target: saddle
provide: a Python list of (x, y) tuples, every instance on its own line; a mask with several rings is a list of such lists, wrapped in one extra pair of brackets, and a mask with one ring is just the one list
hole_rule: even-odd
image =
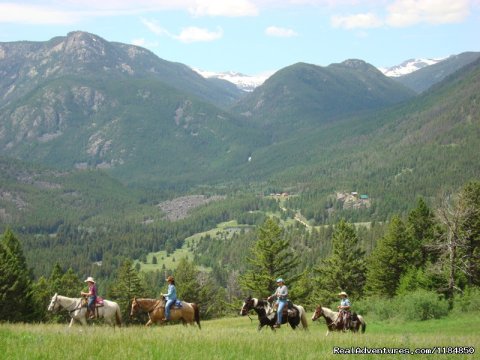
[(183, 306), (182, 301), (177, 299), (174, 304), (173, 303), (171, 308), (174, 309), (174, 308), (177, 309), (181, 309)]
[[(95, 306), (96, 308), (105, 306), (104, 305), (104, 299), (102, 297), (98, 296), (97, 295), (95, 302)], [(82, 307), (87, 307), (88, 303), (88, 299), (85, 297), (83, 297), (82, 302)]]
[[(98, 296), (97, 295), (95, 302), (95, 309), (94, 313), (90, 316), (90, 319), (94, 319), (99, 318), (99, 308), (104, 306), (104, 300), (102, 297)], [(83, 308), (88, 306), (88, 301), (86, 297), (83, 297), (81, 304)], [(87, 315), (88, 313), (88, 308), (87, 310)]]
[[(285, 319), (287, 317), (291, 318), (299, 316), (298, 315), (298, 310), (289, 299), (287, 302), (287, 306), (284, 307), (282, 311), (282, 315)], [(277, 307), (275, 305), (274, 309), (275, 313), (277, 311)]]

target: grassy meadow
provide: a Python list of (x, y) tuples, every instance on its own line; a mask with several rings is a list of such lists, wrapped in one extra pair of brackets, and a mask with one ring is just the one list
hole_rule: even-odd
[[(350, 359), (354, 358), (363, 359), (476, 359), (480, 350), (480, 325), (478, 314), (463, 314), (457, 318), (452, 316), (439, 320), (402, 323), (368, 323), (366, 334), (333, 333), (326, 337), (326, 327), (323, 321), (314, 324), (309, 318), (309, 331), (292, 331), (287, 325), (275, 332), (268, 329), (257, 332), (257, 318), (240, 317), (226, 318), (202, 322), (202, 329), (174, 325), (146, 328), (142, 326), (133, 326), (114, 329), (108, 326), (96, 325), (83, 328), (79, 325), (69, 329), (66, 324), (0, 324), (0, 359), (174, 359), (178, 360), (189, 359)], [(456, 354), (438, 355), (434, 354), (396, 355), (350, 355), (334, 354), (334, 348), (407, 348), (413, 350), (417, 348), (466, 346), (475, 348), (475, 355)]]

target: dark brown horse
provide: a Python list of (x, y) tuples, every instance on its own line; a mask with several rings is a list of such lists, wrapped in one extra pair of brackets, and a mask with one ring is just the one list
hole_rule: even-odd
[[(164, 319), (165, 315), (165, 306), (166, 302), (164, 297), (162, 295), (161, 299), (135, 298), (132, 301), (130, 317), (141, 311), (148, 312), (149, 320), (146, 324), (147, 327), (154, 323), (161, 324), (165, 323)], [(199, 328), (201, 328), (200, 322), (199, 309), (196, 303), (189, 303), (182, 301), (180, 307), (173, 305), (170, 312), (170, 320), (174, 321), (177, 320), (181, 320), (184, 325), (191, 324), (192, 326), (196, 322)]]
[[(330, 331), (344, 331), (343, 323), (335, 321), (338, 319), (339, 313), (335, 312), (328, 308), (318, 305), (312, 317), (312, 321), (315, 321), (322, 316), (324, 317), (328, 329), (326, 335), (328, 335)], [(366, 323), (361, 315), (359, 315), (354, 312), (351, 316), (350, 322), (350, 326), (349, 330), (353, 332), (358, 332), (361, 326), (361, 332), (364, 333), (366, 329)]]
[[(246, 316), (253, 309), (257, 314), (259, 322), (258, 328), (259, 332), (264, 326), (269, 326), (273, 331), (277, 318), (277, 314), (273, 310), (269, 302), (268, 301), (255, 298), (249, 296), (244, 302), (240, 311), (240, 316)], [(289, 323), (292, 329), (295, 329), (301, 322), (303, 330), (307, 330), (308, 324), (305, 309), (299, 305), (293, 305), (293, 311), (289, 310), (288, 316), (283, 316), (283, 324)]]

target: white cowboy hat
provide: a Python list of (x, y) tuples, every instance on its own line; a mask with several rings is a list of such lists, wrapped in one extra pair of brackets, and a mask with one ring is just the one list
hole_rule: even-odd
[(346, 296), (347, 297), (348, 296), (346, 292), (343, 291), (339, 293), (338, 296)]
[(94, 279), (92, 278), (94, 277), (89, 277), (83, 282), (90, 282), (95, 283)]

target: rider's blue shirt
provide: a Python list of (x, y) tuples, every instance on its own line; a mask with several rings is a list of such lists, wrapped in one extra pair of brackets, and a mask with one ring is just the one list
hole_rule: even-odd
[(177, 298), (175, 285), (171, 284), (169, 284), (168, 287), (168, 292), (165, 296), (167, 301), (168, 300), (176, 300)]
[(347, 298), (342, 298), (340, 302), (340, 306), (351, 306), (350, 300)]

